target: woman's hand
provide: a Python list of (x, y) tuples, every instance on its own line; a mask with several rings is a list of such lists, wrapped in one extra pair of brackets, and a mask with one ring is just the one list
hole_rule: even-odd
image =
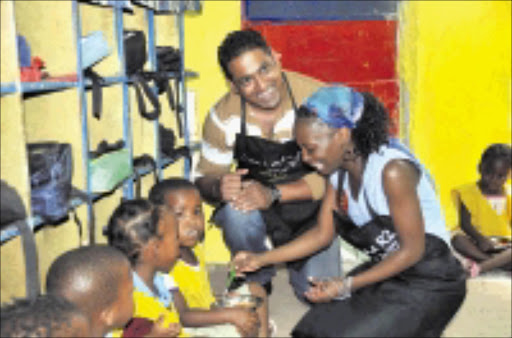
[(232, 319), (232, 324), (236, 327), (242, 337), (252, 337), (256, 336), (260, 325), (259, 318), (257, 314), (254, 310), (246, 308), (240, 307), (235, 307), (224, 310), (232, 312), (229, 317)]
[(234, 267), (237, 273), (238, 274), (256, 271), (263, 267), (264, 265), (261, 259), (261, 255), (254, 253), (245, 251), (241, 251), (236, 254), (231, 263)]
[(305, 297), (310, 301), (314, 303), (320, 303), (329, 302), (337, 296), (339, 291), (342, 287), (342, 281), (339, 279), (318, 279), (310, 276), (309, 280), (312, 285), (310, 289), (305, 292)]

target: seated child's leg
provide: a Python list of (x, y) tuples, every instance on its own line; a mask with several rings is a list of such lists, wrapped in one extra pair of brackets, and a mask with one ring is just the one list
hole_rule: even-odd
[(462, 233), (457, 233), (451, 238), (451, 243), (454, 249), (460, 254), (465, 257), (469, 258), (478, 262), (484, 261), (490, 258), (490, 256), (480, 250), (480, 249), (473, 240), (466, 235)]
[(262, 304), (257, 310), (260, 322), (259, 337), (269, 337), (268, 326), (269, 322), (268, 313), (268, 301), (267, 294), (264, 288), (258, 283), (253, 282), (248, 283), (248, 288), (251, 294), (261, 297), (263, 300)]
[(512, 262), (512, 249), (508, 249), (505, 251), (503, 251), (495, 255), (491, 258), (487, 260), (484, 262), (480, 263), (481, 272), (484, 272), (489, 271), (496, 268), (508, 268), (510, 272), (510, 270)]

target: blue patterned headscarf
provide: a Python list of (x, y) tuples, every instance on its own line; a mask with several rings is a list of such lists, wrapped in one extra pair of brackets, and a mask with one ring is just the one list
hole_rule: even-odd
[(364, 99), (362, 95), (351, 88), (342, 86), (337, 86), (333, 87), (322, 87), (304, 101), (303, 105), (318, 116), (322, 121), (331, 127), (339, 129), (345, 127), (353, 129), (361, 117), (364, 109)]

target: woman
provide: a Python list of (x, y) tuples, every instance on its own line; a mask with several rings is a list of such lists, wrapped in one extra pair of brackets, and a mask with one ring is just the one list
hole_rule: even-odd
[(347, 87), (319, 88), (299, 109), (295, 124), (295, 137), (302, 151), (303, 160), (330, 179), (322, 205), (317, 225), (289, 244), (261, 254), (242, 252), (235, 257), (234, 264), (240, 272), (253, 271), (267, 265), (299, 259), (326, 246), (337, 232), (342, 238), (369, 255), (371, 260), (349, 273), (348, 277), (326, 280), (311, 279), (312, 286), (305, 295), (307, 299), (317, 304), (302, 318), (292, 332), (293, 337), (377, 336), (440, 336), (446, 325), (456, 312), (465, 298), (466, 288), (463, 268), (453, 256), (447, 244), (449, 239), (434, 188), (425, 169), (405, 148), (388, 137), (388, 115), (382, 105), (369, 93), (360, 94)]

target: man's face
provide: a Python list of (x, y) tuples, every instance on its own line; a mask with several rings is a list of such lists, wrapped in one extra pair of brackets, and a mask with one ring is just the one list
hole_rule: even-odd
[(285, 87), (282, 79), (281, 70), (281, 66), (278, 60), (272, 55), (259, 48), (256, 48), (245, 52), (239, 56), (230, 61), (228, 65), (229, 71), (232, 76), (232, 83), (238, 93), (245, 98), (248, 103), (258, 108), (269, 110), (277, 108), (285, 94)]

